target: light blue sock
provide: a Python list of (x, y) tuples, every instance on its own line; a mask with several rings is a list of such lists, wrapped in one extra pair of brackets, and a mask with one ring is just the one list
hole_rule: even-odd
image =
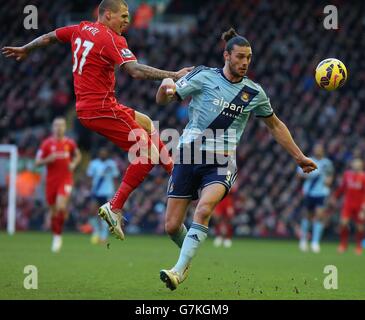
[(186, 235), (181, 249), (179, 258), (177, 264), (172, 268), (179, 273), (183, 273), (185, 269), (195, 255), (198, 248), (204, 241), (207, 237), (208, 229), (206, 226), (193, 222), (189, 230)]
[(93, 236), (97, 235), (98, 237), (100, 234), (100, 228), (99, 224), (98, 219), (97, 217), (91, 217), (90, 219), (89, 217), (89, 222), (93, 228)]
[(307, 240), (307, 236), (309, 227), (309, 220), (307, 218), (303, 218), (301, 221), (301, 235), (300, 237), (301, 241), (305, 241)]
[(101, 224), (100, 227), (100, 239), (103, 241), (107, 240), (109, 233), (109, 228), (107, 223), (103, 220), (101, 221), (99, 220)]
[(185, 237), (187, 233), (187, 229), (183, 223), (178, 232), (173, 235), (170, 235), (170, 237), (177, 245), (180, 249), (182, 247)]
[(321, 237), (323, 229), (323, 223), (319, 221), (315, 221), (313, 225), (313, 230), (312, 243), (315, 244), (319, 244)]

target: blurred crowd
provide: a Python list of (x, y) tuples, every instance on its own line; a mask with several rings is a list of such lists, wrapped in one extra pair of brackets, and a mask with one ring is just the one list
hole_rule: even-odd
[[(339, 30), (326, 30), (323, 25), (325, 3), (318, 1), (218, 0), (194, 1), (194, 6), (183, 5), (184, 1), (171, 1), (166, 12), (183, 15), (194, 15), (197, 24), (188, 33), (164, 34), (144, 28), (130, 27), (126, 35), (130, 48), (142, 63), (169, 70), (177, 70), (184, 66), (199, 65), (223, 67), (222, 53), (224, 45), (220, 40), (221, 34), (232, 26), (250, 41), (254, 53), (248, 76), (264, 88), (278, 117), (286, 123), (298, 144), (306, 154), (311, 155), (313, 143), (322, 142), (335, 167), (335, 187), (348, 163), (355, 155), (365, 156), (365, 109), (361, 109), (365, 101), (365, 22), (365, 6), (363, 2), (333, 1), (339, 11)], [(51, 121), (56, 115), (67, 115), (71, 136), (77, 140), (84, 156), (83, 166), (78, 169), (71, 204), (71, 214), (66, 229), (80, 229), (90, 214), (90, 183), (85, 174), (86, 162), (96, 156), (99, 148), (106, 145), (106, 140), (85, 130), (74, 116), (74, 100), (71, 67), (71, 54), (68, 46), (55, 45), (31, 55), (27, 61), (20, 64), (0, 57), (0, 143), (17, 143), (21, 158), (30, 160), (21, 162), (18, 169), (32, 171), (32, 160), (41, 140), (48, 134)], [(296, 178), (296, 164), (272, 138), (259, 119), (251, 118), (237, 152), (239, 172), (234, 195), (235, 215), (233, 220), (235, 235), (272, 236), (293, 236), (297, 234), (302, 197), (300, 180)], [(74, 9), (71, 2), (55, 1), (49, 2), (33, 1), (39, 11), (39, 30), (27, 30), (23, 28), (23, 9), (27, 1), (23, 0), (14, 3), (7, 2), (2, 5), (0, 32), (1, 46), (22, 44), (65, 23)], [(119, 101), (149, 115), (154, 121), (159, 121), (160, 129), (175, 128), (181, 132), (187, 121), (187, 102), (180, 102), (164, 107), (157, 106), (154, 99), (159, 83), (135, 80), (121, 72), (117, 72), (117, 94)], [(127, 203), (128, 233), (148, 232), (163, 233), (163, 221), (166, 199), (167, 174), (158, 166)], [(335, 57), (343, 61), (349, 70), (349, 78), (346, 86), (336, 92), (327, 92), (319, 89), (314, 82), (313, 72), (318, 62), (329, 57)], [(48, 228), (41, 182), (31, 196), (18, 197), (17, 212), (19, 229)], [(339, 204), (328, 213), (326, 235), (336, 235)], [(127, 165), (126, 154), (107, 144), (122, 175)], [(6, 183), (0, 181), (1, 226), (5, 226)], [(91, 19), (97, 1), (89, 1), (89, 7), (83, 1), (84, 19)]]

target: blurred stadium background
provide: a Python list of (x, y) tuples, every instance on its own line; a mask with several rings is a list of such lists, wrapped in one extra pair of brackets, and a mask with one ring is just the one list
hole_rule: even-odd
[[(365, 86), (365, 3), (361, 1), (331, 1), (337, 6), (339, 14), (339, 30), (326, 30), (323, 26), (323, 8), (328, 3), (320, 1), (214, 0), (205, 1), (161, 0), (139, 1), (128, 1), (133, 21), (126, 35), (129, 46), (142, 63), (169, 70), (175, 70), (192, 65), (223, 66), (221, 33), (233, 26), (251, 42), (254, 55), (248, 76), (261, 84), (269, 96), (275, 112), (288, 126), (298, 144), (309, 155), (315, 142), (323, 142), (329, 158), (334, 162), (336, 173), (334, 187), (351, 159), (356, 155), (365, 156)], [(70, 51), (68, 46), (55, 45), (45, 50), (36, 52), (22, 64), (0, 58), (0, 144), (16, 144), (19, 149), (16, 212), (16, 230), (48, 230), (44, 189), (44, 170), (34, 168), (34, 156), (41, 140), (49, 134), (51, 120), (58, 115), (64, 115), (68, 122), (68, 135), (76, 139), (82, 151), (83, 161), (77, 172), (66, 230), (84, 231), (89, 216), (96, 213), (90, 211), (90, 182), (85, 173), (88, 164), (102, 146), (108, 147), (122, 175), (127, 165), (126, 154), (107, 144), (105, 139), (86, 131), (75, 117)], [(295, 177), (296, 165), (273, 139), (259, 121), (251, 119), (238, 151), (239, 172), (234, 200), (236, 214), (233, 221), (235, 236), (272, 237), (293, 237), (297, 235), (302, 196), (300, 181)], [(0, 14), (0, 46), (23, 44), (40, 35), (61, 26), (95, 18), (96, 10), (99, 0), (83, 0), (63, 1), (19, 0), (15, 2), (2, 2)], [(132, 195), (127, 206), (127, 233), (164, 233), (163, 218), (165, 209), (167, 176), (158, 166), (139, 189)], [(160, 121), (160, 130), (172, 127), (182, 131), (187, 119), (187, 105), (179, 103), (162, 108), (155, 105), (154, 98), (159, 83), (134, 80), (122, 72), (117, 72), (117, 97), (123, 103), (147, 114), (154, 120)], [(330, 93), (317, 89), (312, 72), (318, 62), (328, 57), (336, 57), (345, 63), (349, 71), (349, 79), (344, 88)], [(0, 229), (6, 229), (8, 159), (3, 155), (0, 159)], [(39, 16), (39, 30), (25, 30), (23, 26), (23, 8), (29, 4), (37, 5)], [(325, 238), (336, 238), (340, 203), (328, 212)]]

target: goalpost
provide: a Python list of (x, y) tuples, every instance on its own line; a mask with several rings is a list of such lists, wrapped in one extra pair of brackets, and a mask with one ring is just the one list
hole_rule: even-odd
[(16, 211), (16, 181), (17, 171), (18, 153), (18, 149), (16, 145), (0, 145), (0, 153), (9, 153), (9, 158), (10, 162), (9, 169), (9, 183), (8, 196), (7, 219), (7, 230), (8, 234), (12, 235), (15, 233)]

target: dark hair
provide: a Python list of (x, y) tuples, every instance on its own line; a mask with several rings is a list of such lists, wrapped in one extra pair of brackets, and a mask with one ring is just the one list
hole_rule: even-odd
[(104, 14), (106, 10), (110, 10), (113, 12), (117, 12), (122, 4), (123, 5), (127, 7), (128, 7), (127, 3), (123, 0), (102, 0), (99, 6), (98, 11), (99, 15), (103, 15)]
[(231, 27), (230, 29), (222, 34), (221, 39), (225, 41), (226, 43), (225, 50), (231, 53), (232, 50), (234, 45), (246, 47), (251, 47), (250, 43), (249, 42), (245, 37), (241, 36), (236, 32), (234, 28)]

